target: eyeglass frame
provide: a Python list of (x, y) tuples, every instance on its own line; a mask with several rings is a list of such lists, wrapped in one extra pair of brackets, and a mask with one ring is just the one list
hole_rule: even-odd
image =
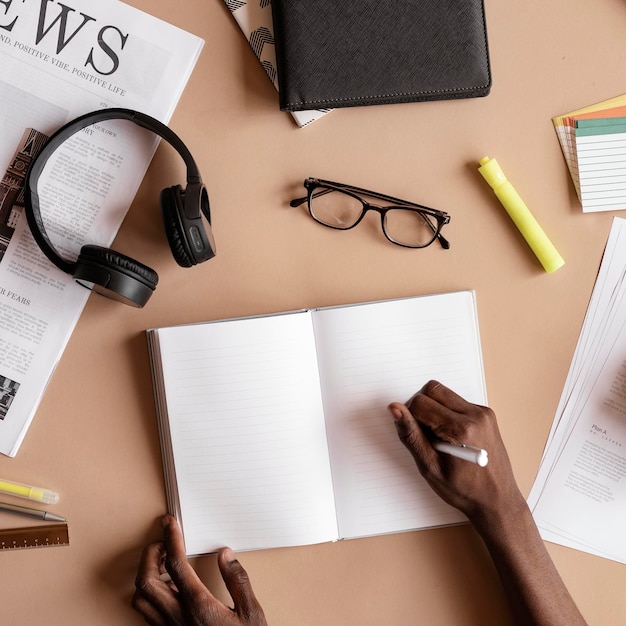
[[(293, 200), (289, 203), (291, 207), (298, 207), (306, 202), (310, 216), (319, 224), (337, 230), (349, 230), (355, 227), (361, 222), (368, 211), (377, 211), (381, 217), (381, 226), (386, 239), (392, 243), (399, 246), (412, 249), (419, 249), (429, 247), (436, 239), (443, 249), (449, 249), (450, 243), (441, 233), (441, 229), (450, 222), (450, 216), (447, 212), (435, 209), (416, 203), (399, 199), (394, 197), (353, 186), (317, 178), (307, 178), (303, 183), (308, 195)], [(437, 223), (437, 227), (434, 231), (432, 239), (424, 245), (414, 246), (395, 241), (387, 232), (385, 226), (385, 216), (388, 211), (394, 209), (410, 210), (434, 219)], [(351, 196), (360, 202), (363, 207), (361, 214), (353, 225), (344, 228), (327, 224), (316, 217), (312, 209), (312, 199), (333, 191), (339, 191)], [(369, 196), (374, 199), (392, 203), (391, 207), (383, 207), (367, 202), (361, 195)], [(430, 219), (424, 219), (430, 227), (434, 227)], [(318, 187), (322, 187), (321, 191), (315, 195), (314, 191)]]

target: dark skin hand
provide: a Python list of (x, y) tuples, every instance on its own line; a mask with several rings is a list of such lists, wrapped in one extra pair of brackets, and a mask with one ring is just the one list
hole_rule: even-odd
[[(406, 404), (395, 402), (389, 406), (400, 438), (414, 458), (419, 470), (437, 494), (450, 504), (464, 512), (484, 541), (491, 554), (510, 602), (514, 620), (521, 626), (586, 626), (585, 622), (574, 603), (549, 556), (526, 503), (516, 483), (510, 462), (499, 432), (495, 415), (491, 409), (470, 403), (437, 381), (430, 381)], [(246, 572), (228, 548), (218, 553), (218, 565), (235, 607), (228, 608), (206, 588), (188, 562), (181, 530), (173, 516), (164, 516), (164, 541), (151, 544), (144, 549), (137, 577), (133, 606), (151, 626), (267, 626), (263, 612), (253, 592)], [(486, 449), (490, 455), (488, 464), (485, 468), (437, 451), (431, 445), (435, 439), (458, 445), (462, 443)], [(163, 580), (166, 572), (171, 580)]]
[(231, 550), (225, 547), (218, 553), (218, 565), (226, 586), (234, 602), (234, 608), (229, 608), (215, 597), (201, 581), (187, 560), (183, 536), (177, 521), (170, 515), (163, 517), (164, 541), (150, 544), (143, 551), (136, 580), (136, 590), (132, 602), (133, 608), (139, 612), (150, 626), (267, 626), (263, 611), (254, 594), (247, 574)]
[[(406, 405), (395, 402), (388, 406), (394, 418), (398, 435), (415, 460), (420, 472), (435, 491), (448, 503), (464, 512), (483, 539), (497, 568), (512, 609), (515, 622), (521, 626), (585, 626), (585, 622), (564, 585), (545, 547), (526, 503), (516, 483), (510, 462), (499, 432), (494, 412), (487, 407), (471, 404), (437, 381), (429, 381)], [(486, 449), (489, 455), (489, 464), (485, 468), (439, 452), (432, 447), (431, 442), (437, 439), (458, 445), (462, 443)]]
[[(516, 483), (508, 456), (499, 432), (495, 414), (490, 408), (471, 404), (448, 388), (432, 380), (415, 394), (407, 404), (394, 403), (390, 405), (399, 437), (414, 458), (419, 470), (433, 489), (442, 499), (463, 512), (472, 521), (477, 517), (488, 515), (491, 509), (499, 509), (505, 502), (508, 507), (524, 508), (525, 501)], [(454, 444), (464, 444), (486, 449), (490, 460), (485, 468), (436, 451), (431, 444), (435, 439)]]

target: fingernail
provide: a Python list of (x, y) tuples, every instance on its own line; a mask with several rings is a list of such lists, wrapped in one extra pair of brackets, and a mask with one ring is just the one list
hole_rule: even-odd
[(223, 551), (223, 558), (228, 562), (232, 562), (237, 560), (235, 555), (232, 549), (226, 547)]
[(162, 526), (163, 528), (167, 528), (170, 525), (172, 518), (169, 514), (164, 516), (163, 516), (161, 520)]
[(398, 420), (402, 418), (403, 414), (401, 410), (397, 407), (389, 407), (390, 411), (392, 414), (395, 420)]

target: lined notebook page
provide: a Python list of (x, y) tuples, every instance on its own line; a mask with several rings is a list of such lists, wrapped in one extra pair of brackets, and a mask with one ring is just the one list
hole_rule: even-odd
[(474, 295), (470, 291), (315, 311), (314, 322), (321, 375), (340, 536), (345, 538), (371, 535), (454, 523), (464, 521), (464, 516), (441, 500), (420, 476), (411, 456), (398, 439), (387, 405), (392, 401), (405, 402), (430, 379), (437, 379), (470, 401), (485, 405), (486, 397)]
[(223, 546), (239, 549), (253, 549), (322, 542), (337, 539), (337, 530), (310, 312), (159, 329), (158, 334), (174, 467), (179, 491), (180, 508), (188, 555), (212, 552)]
[(576, 148), (578, 159), (580, 194), (583, 212), (593, 212), (626, 209), (626, 118), (583, 120), (577, 121), (576, 134)]

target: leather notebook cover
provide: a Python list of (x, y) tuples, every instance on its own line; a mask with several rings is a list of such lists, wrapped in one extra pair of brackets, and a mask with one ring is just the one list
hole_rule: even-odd
[(486, 96), (492, 88), (483, 0), (303, 0), (272, 0), (280, 100), (280, 109), (290, 111)]

